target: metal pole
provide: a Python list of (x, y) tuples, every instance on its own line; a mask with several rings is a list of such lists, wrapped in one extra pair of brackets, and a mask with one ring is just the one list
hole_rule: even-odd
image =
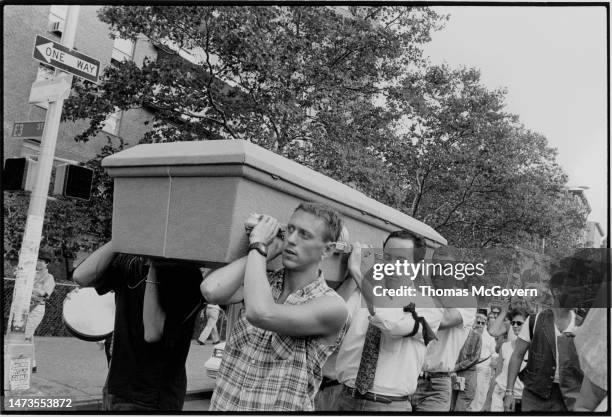
[[(63, 104), (64, 99), (60, 98), (55, 101), (49, 102), (41, 144), (35, 185), (31, 195), (28, 213), (20, 251), (12, 302), (8, 324), (5, 354), (5, 389), (12, 390), (11, 384), (7, 384), (7, 377), (17, 375), (16, 363), (23, 365), (27, 359), (32, 357), (33, 350), (31, 344), (25, 342), (25, 327), (28, 317), (42, 232), (48, 192)], [(67, 12), (62, 40), (62, 44), (72, 49), (74, 44), (78, 19), (79, 6), (69, 6)], [(23, 379), (29, 382), (31, 369), (29, 367), (26, 379), (24, 374)], [(20, 361), (10, 361), (16, 358), (23, 359)], [(56, 70), (55, 74), (56, 78), (60, 73)]]

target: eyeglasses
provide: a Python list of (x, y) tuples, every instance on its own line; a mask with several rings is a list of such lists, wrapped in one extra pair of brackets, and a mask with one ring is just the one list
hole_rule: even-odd
[(519, 326), (523, 325), (524, 322), (520, 321), (512, 321), (509, 323), (513, 326)]

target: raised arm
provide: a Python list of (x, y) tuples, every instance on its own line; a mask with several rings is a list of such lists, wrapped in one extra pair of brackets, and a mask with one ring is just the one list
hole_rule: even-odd
[[(300, 305), (276, 304), (266, 274), (266, 258), (256, 250), (252, 250), (248, 255), (246, 265), (246, 271), (244, 281), (245, 306), (247, 319), (254, 325), (260, 328), (291, 336), (329, 336), (339, 331), (346, 321), (348, 311), (345, 303), (341, 298), (333, 296), (321, 297)], [(275, 219), (265, 216), (253, 230), (250, 237), (252, 242), (270, 243), (277, 234), (279, 225)], [(273, 249), (273, 256), (277, 254), (278, 249)]]
[(243, 298), (243, 286), (247, 257), (242, 257), (232, 262), (227, 265), (208, 274), (201, 284), (200, 288), (203, 296), (208, 303), (221, 305), (225, 305), (240, 302)]
[(463, 318), (461, 314), (457, 308), (444, 308), (444, 314), (440, 323), (439, 329), (451, 328), (463, 323)]
[(159, 297), (159, 281), (158, 279), (155, 265), (152, 263), (149, 268), (149, 271), (147, 276), (143, 306), (143, 314), (144, 336), (145, 341), (151, 343), (159, 341), (162, 338), (166, 315), (161, 307)]
[(73, 280), (83, 287), (93, 287), (98, 285), (106, 270), (112, 262), (116, 254), (113, 250), (112, 246), (112, 242), (108, 242), (94, 252), (75, 269), (73, 273)]
[[(221, 268), (213, 271), (206, 276), (200, 287), (203, 296), (208, 303), (220, 305), (227, 305), (242, 302), (244, 298), (244, 280), (247, 263), (247, 256), (236, 260)], [(279, 238), (275, 238), (268, 246), (268, 255), (265, 262), (271, 261), (280, 254), (283, 243)]]
[(504, 321), (509, 309), (510, 304), (508, 300), (502, 305), (501, 311), (489, 329), (486, 329), (490, 335), (494, 337), (498, 337), (503, 335), (507, 333), (508, 329)]

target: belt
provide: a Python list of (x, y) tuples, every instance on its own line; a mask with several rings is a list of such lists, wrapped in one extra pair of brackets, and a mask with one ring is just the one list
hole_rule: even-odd
[(450, 377), (452, 373), (448, 372), (433, 372), (423, 371), (419, 376), (419, 377), (424, 378), (437, 378)]
[(323, 376), (321, 384), (319, 389), (322, 390), (329, 387), (338, 385), (341, 383), (335, 379), (333, 379)]
[(394, 396), (382, 395), (369, 392), (362, 394), (355, 388), (352, 388), (344, 384), (344, 389), (352, 398), (359, 399), (364, 399), (370, 401), (383, 403), (387, 404), (396, 401), (406, 401), (410, 399), (410, 395), (402, 396)]

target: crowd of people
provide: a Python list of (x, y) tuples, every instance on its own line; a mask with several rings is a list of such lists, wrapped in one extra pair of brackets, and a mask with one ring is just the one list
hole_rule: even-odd
[[(446, 298), (419, 296), (403, 307), (382, 307), (373, 299), (372, 282), (364, 268), (366, 244), (355, 242), (348, 263), (348, 276), (335, 290), (329, 287), (321, 271), (321, 261), (333, 254), (337, 241), (349, 238), (338, 212), (322, 204), (301, 203), (293, 213), (282, 235), (278, 220), (264, 215), (250, 233), (247, 255), (203, 276), (197, 266), (115, 253), (110, 241), (77, 267), (72, 278), (81, 285), (95, 287), (99, 293), (115, 291), (117, 316), (109, 372), (103, 394), (105, 411), (181, 411), (185, 395), (186, 383), (185, 363), (198, 312), (206, 302), (208, 322), (198, 341), (204, 343), (214, 330), (219, 305), (240, 304), (240, 311), (230, 330), (209, 411), (346, 411), (353, 412), (548, 411), (597, 410), (606, 404), (607, 384), (606, 320), (605, 309), (591, 309), (583, 322), (566, 303), (561, 290), (572, 274), (558, 273), (551, 278), (554, 307), (533, 315), (519, 304), (507, 302), (498, 309), (480, 310), (475, 305), (456, 306)], [(426, 240), (403, 229), (389, 234), (383, 245), (386, 260), (418, 262), (427, 254)], [(434, 275), (429, 279), (435, 288), (465, 288), (468, 282)], [(457, 253), (449, 246), (435, 249), (432, 262), (457, 262)], [(384, 284), (389, 288), (403, 286), (406, 281), (390, 275)], [(269, 272), (267, 263), (281, 255), (283, 269)]]

